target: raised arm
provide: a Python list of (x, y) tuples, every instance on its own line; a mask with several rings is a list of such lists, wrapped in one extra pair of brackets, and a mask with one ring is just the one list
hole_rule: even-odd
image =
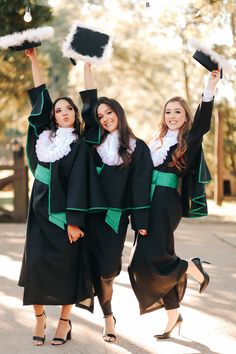
[(36, 88), (44, 83), (40, 69), (37, 57), (37, 53), (35, 48), (31, 48), (26, 50), (25, 49), (25, 54), (30, 58), (31, 62), (32, 73), (34, 85)]
[(220, 78), (220, 71), (216, 70), (211, 73), (209, 77), (208, 82), (203, 94), (202, 101), (199, 105), (195, 114), (193, 123), (191, 128), (187, 136), (186, 140), (188, 148), (186, 154), (186, 159), (188, 162), (188, 164), (192, 164), (195, 161), (199, 151), (200, 151), (203, 139), (204, 134), (205, 134), (210, 130), (212, 113), (213, 107), (213, 102), (216, 86)]
[(85, 62), (84, 65), (84, 86), (85, 90), (95, 89), (95, 86), (92, 73), (91, 64), (87, 62)]
[(97, 99), (97, 90), (94, 83), (93, 78), (91, 67), (91, 64), (85, 61), (84, 66), (84, 82), (85, 90), (80, 92), (80, 96), (83, 104), (82, 113), (82, 117), (85, 124), (84, 133), (84, 137), (86, 142), (93, 144), (100, 144), (100, 128), (98, 122), (95, 117), (94, 108), (95, 103), (96, 105)]
[(195, 114), (193, 124), (190, 130), (188, 137), (189, 142), (198, 140), (202, 138), (204, 134), (205, 134), (209, 131), (211, 123), (211, 119), (213, 106), (213, 100), (215, 92), (216, 86), (220, 78), (220, 70), (216, 70), (211, 72), (209, 76), (208, 82), (203, 94), (202, 101), (199, 106)]
[(220, 78), (220, 68), (217, 70), (215, 70), (211, 72), (208, 78), (207, 86), (206, 87), (204, 91), (203, 98), (203, 102), (207, 102), (212, 100), (215, 94), (216, 87), (218, 82), (219, 82)]

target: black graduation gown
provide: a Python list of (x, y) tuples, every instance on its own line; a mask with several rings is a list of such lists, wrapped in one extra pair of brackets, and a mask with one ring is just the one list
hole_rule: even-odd
[(184, 185), (195, 169), (196, 161), (198, 161), (201, 150), (202, 137), (210, 128), (210, 124), (213, 106), (213, 102), (202, 102), (195, 115), (193, 125), (187, 136), (186, 167), (181, 173), (176, 167), (167, 166), (172, 160), (172, 155), (177, 145), (171, 147), (164, 162), (154, 169), (163, 172), (173, 173), (182, 178), (182, 190), (184, 195), (180, 195), (177, 189), (161, 186), (156, 186), (154, 192), (151, 204), (150, 215), (150, 220), (147, 237), (138, 236), (134, 246), (133, 255), (128, 268), (129, 275), (132, 287), (139, 302), (140, 312), (142, 314), (158, 309), (164, 306), (167, 309), (177, 308), (184, 295), (187, 281), (186, 271), (188, 265), (187, 261), (181, 259), (175, 254), (174, 239), (174, 231), (177, 227), (180, 221), (184, 210), (184, 216), (193, 216), (189, 210), (189, 196)]
[[(127, 167), (117, 166), (110, 166), (103, 163), (95, 148), (93, 150), (95, 163), (99, 174), (100, 186), (108, 208), (121, 213), (118, 230), (115, 230), (106, 223), (107, 212), (96, 214), (90, 214), (87, 229), (90, 241), (89, 244), (92, 266), (95, 282), (95, 290), (99, 288), (99, 279), (102, 278), (108, 279), (118, 275), (121, 269), (121, 259), (130, 215), (131, 217), (131, 226), (135, 230), (148, 228), (150, 203), (150, 187), (153, 165), (147, 145), (141, 140), (137, 138), (136, 147), (132, 155), (132, 161)], [(97, 90), (88, 90), (80, 93), (83, 103), (82, 116), (86, 124), (85, 129), (85, 141), (91, 144), (99, 144), (101, 135), (99, 125), (94, 116), (93, 107), (97, 99)]]
[(27, 156), (30, 168), (35, 177), (31, 197), (28, 215), (26, 240), (19, 285), (24, 287), (23, 305), (35, 304), (58, 305), (80, 303), (92, 312), (93, 306), (93, 293), (91, 279), (85, 249), (86, 237), (80, 239), (76, 242), (70, 244), (67, 234), (67, 224), (75, 225), (84, 228), (87, 211), (91, 208), (95, 208), (102, 202), (97, 193), (93, 198), (93, 191), (98, 189), (96, 184), (97, 178), (95, 166), (89, 149), (86, 143), (79, 139), (72, 143), (70, 153), (53, 163), (43, 163), (38, 161), (35, 150), (35, 146), (38, 136), (49, 125), (51, 106), (51, 100), (45, 84), (28, 91), (33, 108), (29, 120), (29, 124), (27, 144)]

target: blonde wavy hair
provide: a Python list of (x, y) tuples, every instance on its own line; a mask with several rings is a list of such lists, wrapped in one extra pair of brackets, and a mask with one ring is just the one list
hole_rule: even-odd
[(178, 144), (177, 149), (173, 152), (172, 156), (172, 160), (174, 160), (168, 164), (172, 167), (174, 166), (180, 171), (185, 168), (186, 164), (186, 162), (184, 158), (184, 155), (187, 149), (186, 136), (192, 125), (193, 119), (193, 117), (188, 105), (186, 101), (182, 98), (178, 96), (168, 99), (163, 108), (161, 116), (161, 120), (157, 137), (161, 140), (161, 147), (163, 142), (163, 138), (166, 134), (168, 130), (168, 128), (165, 122), (165, 114), (166, 106), (171, 102), (178, 102), (185, 111), (186, 115), (186, 121), (179, 130), (179, 133), (177, 138)]

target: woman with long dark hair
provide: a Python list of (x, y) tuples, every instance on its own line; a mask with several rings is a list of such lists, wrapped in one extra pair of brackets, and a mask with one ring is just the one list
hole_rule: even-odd
[[(155, 336), (159, 339), (168, 338), (175, 327), (181, 325), (183, 319), (178, 310), (186, 289), (187, 273), (199, 282), (199, 292), (203, 293), (209, 282), (209, 277), (203, 268), (201, 260), (197, 257), (187, 261), (179, 258), (175, 253), (174, 240), (174, 232), (183, 216), (193, 217), (206, 215), (206, 206), (204, 186), (210, 178), (201, 147), (203, 136), (209, 131), (212, 113), (214, 92), (220, 77), (220, 71), (216, 70), (211, 73), (202, 100), (193, 119), (189, 108), (185, 100), (180, 97), (174, 97), (168, 100), (164, 106), (159, 133), (155, 139), (149, 145), (154, 166), (152, 181), (150, 220), (148, 228), (148, 236), (144, 238), (140, 234), (136, 239), (133, 255), (128, 269), (132, 287), (139, 302), (141, 315), (163, 307), (167, 310), (168, 322), (163, 333)], [(188, 205), (190, 195), (192, 199), (192, 206)]]
[(33, 340), (34, 345), (39, 346), (43, 345), (45, 340), (46, 316), (44, 310), (44, 305), (61, 305), (60, 317), (52, 345), (61, 345), (71, 338), (72, 325), (69, 318), (73, 303), (80, 303), (92, 312), (93, 304), (93, 292), (86, 262), (84, 230), (86, 214), (90, 207), (94, 209), (102, 204), (99, 193), (96, 170), (89, 148), (82, 140), (78, 108), (69, 97), (59, 97), (53, 104), (41, 75), (35, 49), (28, 49), (25, 54), (31, 59), (34, 88), (28, 91), (32, 106), (29, 122), (27, 145), (27, 154), (29, 166), (35, 178), (32, 191), (28, 215), (26, 242), (19, 283), (24, 288), (23, 305), (33, 305), (36, 318), (36, 325)]
[(97, 91), (94, 86), (90, 64), (85, 63), (84, 70), (86, 91), (80, 93), (83, 103), (82, 117), (85, 123), (85, 141), (91, 144), (102, 192), (104, 196), (108, 210), (100, 213), (89, 215), (86, 231), (88, 242), (94, 287), (104, 315), (105, 323), (103, 334), (104, 341), (113, 343), (116, 339), (115, 320), (112, 310), (113, 279), (121, 272), (122, 256), (130, 215), (133, 229), (145, 235), (148, 223), (150, 200), (150, 191), (151, 175), (153, 166), (149, 150), (145, 143), (141, 140), (136, 138), (128, 124), (124, 110), (117, 100), (105, 97), (97, 98)]

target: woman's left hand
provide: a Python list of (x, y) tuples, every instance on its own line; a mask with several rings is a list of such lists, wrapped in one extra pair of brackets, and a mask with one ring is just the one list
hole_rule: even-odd
[(207, 85), (207, 89), (210, 91), (214, 92), (217, 84), (220, 79), (220, 73), (221, 69), (219, 67), (218, 70), (214, 70), (210, 73)]
[(147, 236), (147, 230), (145, 229), (141, 229), (137, 231), (139, 232), (139, 234), (143, 236)]
[(73, 225), (68, 225), (67, 229), (68, 235), (68, 236), (70, 243), (76, 242), (79, 238), (84, 236), (84, 232), (77, 226)]

